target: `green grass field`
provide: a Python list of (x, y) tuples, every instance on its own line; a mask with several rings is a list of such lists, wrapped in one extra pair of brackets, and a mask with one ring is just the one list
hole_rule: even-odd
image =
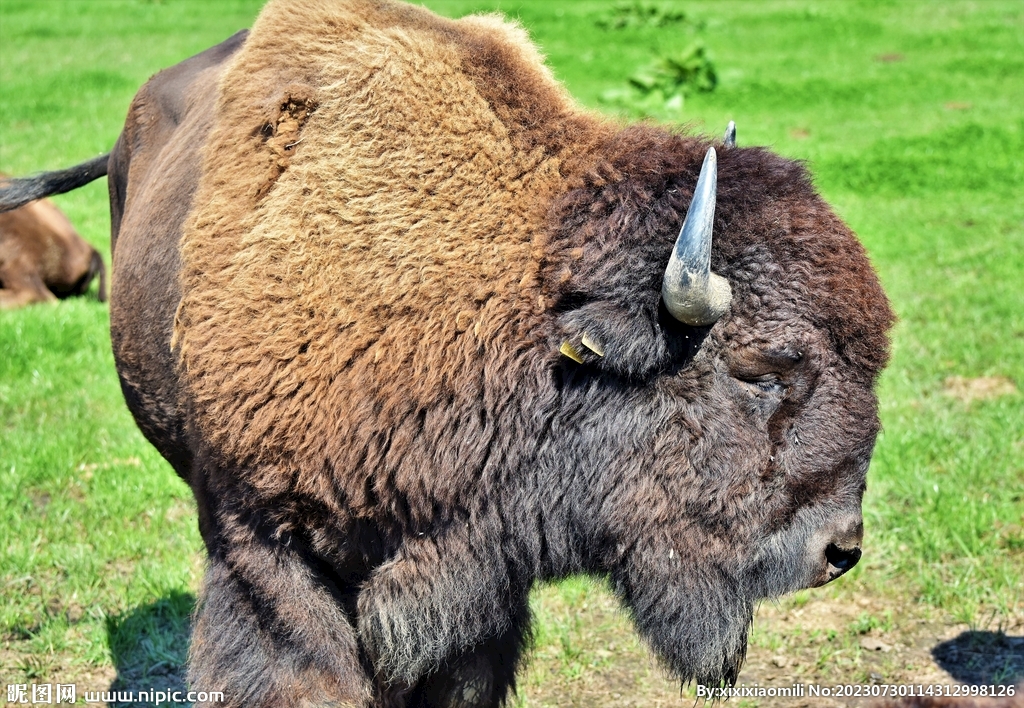
[[(1024, 635), (1024, 323), (1024, 5), (1017, 0), (926, 2), (804, 0), (644, 3), (618, 13), (611, 1), (523, 2), (432, 0), (425, 4), (450, 17), (494, 8), (521, 19), (575, 97), (593, 109), (680, 124), (718, 136), (731, 118), (738, 126), (740, 145), (764, 145), (809, 164), (820, 190), (862, 238), (901, 319), (893, 335), (893, 360), (879, 387), (884, 427), (869, 475), (864, 562), (838, 584), (785, 601), (790, 608), (820, 598), (841, 605), (854, 596), (876, 598), (891, 614), (866, 613), (847, 629), (851, 637), (923, 612), (946, 623)], [(188, 619), (204, 566), (191, 493), (137, 431), (121, 397), (110, 351), (107, 308), (91, 297), (0, 314), (0, 674), (6, 683), (77, 682), (80, 690), (178, 685), (187, 648)], [(0, 4), (0, 171), (21, 174), (73, 164), (111, 149), (135, 91), (148, 77), (252, 24), (259, 0), (3, 0)], [(537, 641), (521, 704), (574, 706), (589, 675), (616, 676), (622, 661), (651, 670), (599, 584), (574, 579), (536, 594)], [(647, 65), (697, 42), (717, 71), (717, 87), (670, 101), (638, 97), (628, 80)], [(104, 180), (55, 200), (109, 264), (109, 221)], [(820, 651), (839, 641), (826, 635), (811, 638), (822, 675), (862, 680), (863, 665)], [(794, 641), (769, 626), (753, 643), (773, 651)], [(625, 706), (632, 684), (623, 677), (599, 704)], [(1024, 681), (1023, 663), (990, 680)]]

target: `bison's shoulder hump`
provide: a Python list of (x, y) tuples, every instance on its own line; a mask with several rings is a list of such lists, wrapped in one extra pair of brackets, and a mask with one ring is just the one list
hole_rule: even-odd
[[(490, 14), (450, 21), (413, 6), (387, 2), (280, 2), (269, 3), (221, 78), (212, 132), (202, 150), (202, 172), (182, 240), (182, 297), (174, 337), (200, 411), (218, 411), (206, 422), (208, 434), (245, 429), (253, 434), (238, 445), (302, 447), (296, 439), (319, 427), (306, 414), (340, 420), (342, 412), (302, 407), (302, 397), (322, 386), (344, 387), (345, 377), (359, 377), (360, 366), (376, 366), (375, 381), (401, 380), (409, 370), (439, 371), (474, 347), (471, 337), (522, 319), (514, 312), (538, 300), (531, 240), (543, 230), (551, 197), (563, 189), (566, 162), (608, 125), (578, 110), (545, 66), (522, 28)], [(407, 392), (408, 397), (428, 399), (431, 377), (418, 377), (424, 393)]]

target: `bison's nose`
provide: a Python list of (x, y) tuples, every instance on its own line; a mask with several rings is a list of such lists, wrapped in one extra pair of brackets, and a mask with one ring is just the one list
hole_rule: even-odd
[(839, 573), (833, 577), (838, 577), (838, 574), (844, 573), (855, 566), (863, 553), (859, 547), (855, 547), (848, 549), (841, 548), (833, 543), (826, 547), (825, 554), (828, 564)]
[(823, 563), (824, 569), (820, 579), (820, 584), (826, 583), (839, 577), (854, 567), (861, 558), (862, 552), (860, 547), (863, 537), (863, 524), (859, 514), (854, 518), (849, 520), (845, 523), (839, 525), (839, 529), (831, 535), (830, 541), (825, 545)]

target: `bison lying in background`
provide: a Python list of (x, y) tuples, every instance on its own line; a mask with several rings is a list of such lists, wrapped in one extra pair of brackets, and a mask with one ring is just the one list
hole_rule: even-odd
[(98, 297), (101, 302), (106, 302), (105, 269), (101, 255), (79, 235), (61, 211), (49, 199), (32, 202), (15, 210), (0, 214), (0, 309), (12, 309), (35, 303), (55, 301), (59, 298), (84, 294), (97, 274), (100, 280)]
[(195, 491), (209, 561), (190, 656), (190, 682), (236, 706), (498, 706), (508, 695), (529, 634), (528, 592), (535, 582), (581, 572), (608, 576), (642, 634), (681, 680), (734, 682), (745, 652), (747, 630), (757, 601), (830, 581), (860, 557), (862, 493), (879, 420), (873, 386), (886, 361), (892, 313), (861, 245), (816, 193), (803, 167), (760, 148), (739, 148), (648, 126), (621, 127), (581, 110), (552, 78), (523, 30), (492, 15), (450, 21), (398, 2), (278, 2), (268, 4), (253, 29), (155, 76), (137, 95), (109, 162), (114, 258), (111, 335), (123, 391), (141, 429)]

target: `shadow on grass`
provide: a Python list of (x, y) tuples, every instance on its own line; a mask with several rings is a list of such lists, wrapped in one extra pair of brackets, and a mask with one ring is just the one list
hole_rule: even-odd
[(952, 675), (955, 679), (964, 683), (979, 685), (1010, 685), (1024, 682), (1024, 637), (1009, 636), (1001, 632), (979, 631), (967, 631), (932, 648), (932, 655), (940, 667)]
[[(191, 616), (196, 600), (192, 593), (175, 591), (150, 604), (140, 606), (129, 612), (107, 620), (108, 643), (118, 675), (108, 690), (120, 694), (110, 701), (109, 706), (170, 706), (189, 705), (166, 700), (156, 701), (160, 691), (164, 696), (177, 692), (186, 693), (185, 666), (191, 635)], [(145, 691), (151, 700), (138, 700), (140, 691)]]

